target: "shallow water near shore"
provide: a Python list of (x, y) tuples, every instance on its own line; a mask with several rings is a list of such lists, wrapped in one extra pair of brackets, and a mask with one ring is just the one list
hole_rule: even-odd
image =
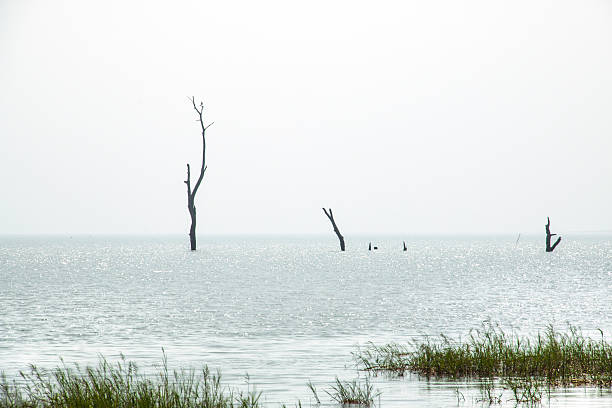
[[(568, 235), (553, 254), (543, 252), (543, 236), (521, 237), (517, 245), (515, 237), (347, 237), (347, 252), (341, 253), (333, 236), (273, 237), (199, 237), (199, 251), (189, 252), (186, 237), (58, 237), (0, 237), (0, 369), (13, 378), (30, 363), (49, 368), (59, 365), (61, 356), (66, 363), (96, 364), (100, 354), (113, 361), (122, 354), (138, 363), (142, 371), (153, 372), (161, 364), (163, 347), (171, 368), (197, 368), (205, 364), (221, 370), (226, 384), (263, 391), (262, 399), (268, 406), (314, 402), (306, 383), (310, 380), (316, 385), (324, 404), (330, 403), (325, 392), (336, 377), (349, 380), (365, 374), (356, 370), (350, 353), (361, 343), (403, 342), (442, 333), (458, 338), (481, 326), (484, 320), (496, 321), (505, 330), (532, 336), (552, 324), (561, 331), (570, 323), (581, 328), (586, 335), (611, 340), (612, 326), (612, 237), (608, 235)], [(376, 377), (372, 380), (381, 392), (380, 405), (387, 407), (479, 406), (478, 382), (427, 381), (411, 374), (402, 378)], [(612, 404), (610, 391), (578, 387), (554, 390), (543, 400), (543, 406), (568, 407), (606, 407)], [(369, 240), (381, 249), (367, 252)], [(408, 251), (402, 251), (402, 240), (406, 241)], [(457, 388), (466, 399), (459, 401)]]

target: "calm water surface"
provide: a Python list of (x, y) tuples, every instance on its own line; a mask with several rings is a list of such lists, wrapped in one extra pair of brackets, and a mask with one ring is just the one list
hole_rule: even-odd
[[(599, 336), (598, 327), (612, 339), (612, 236), (567, 236), (553, 254), (543, 253), (543, 237), (522, 237), (516, 246), (516, 237), (365, 237), (347, 240), (347, 252), (339, 253), (335, 237), (201, 237), (197, 253), (188, 252), (185, 237), (0, 237), (0, 370), (13, 377), (31, 363), (50, 368), (59, 365), (59, 357), (70, 363), (95, 364), (100, 353), (113, 361), (122, 353), (149, 372), (161, 362), (163, 346), (172, 367), (199, 367), (204, 364), (221, 369), (226, 383), (246, 388), (245, 373), (249, 374), (249, 386), (261, 390), (268, 405), (275, 407), (280, 403), (311, 402), (312, 397), (305, 384), (309, 379), (320, 389), (327, 389), (336, 376), (348, 380), (364, 375), (355, 369), (351, 354), (359, 344), (409, 340), (419, 336), (443, 333), (459, 337), (489, 318), (506, 329), (532, 335), (551, 323), (563, 330), (567, 321), (582, 328), (587, 335)], [(458, 405), (455, 388), (459, 387), (467, 400), (459, 406), (475, 406), (479, 394), (477, 384), (424, 380), (412, 375), (401, 379), (374, 377), (384, 407), (442, 407)], [(612, 407), (611, 393), (581, 387), (554, 391), (544, 406), (567, 407)], [(379, 246), (379, 251), (367, 252), (368, 240)], [(401, 240), (406, 240), (408, 251), (401, 251)]]

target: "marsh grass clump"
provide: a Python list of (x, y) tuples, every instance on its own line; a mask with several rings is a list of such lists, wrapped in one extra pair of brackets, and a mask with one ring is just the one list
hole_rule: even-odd
[(378, 346), (371, 345), (357, 351), (354, 356), (359, 366), (368, 371), (390, 370), (403, 372), (410, 371), (428, 377), (434, 376), (452, 378), (540, 378), (552, 385), (587, 385), (612, 386), (612, 345), (604, 341), (603, 332), (600, 341), (585, 337), (575, 326), (569, 326), (567, 332), (558, 332), (551, 325), (543, 332), (531, 338), (505, 333), (497, 324), (485, 323), (480, 330), (472, 330), (465, 341), (455, 340), (443, 335), (434, 340), (428, 338), (404, 348), (396, 345)]
[[(336, 377), (335, 384), (331, 386), (331, 391), (325, 391), (333, 400), (343, 405), (357, 405), (365, 407), (369, 407), (374, 403), (374, 399), (382, 394), (374, 388), (367, 377), (363, 383), (357, 380), (347, 381), (342, 381), (337, 378)], [(317, 401), (316, 390), (310, 387), (313, 392)]]
[(126, 362), (123, 357), (117, 364), (111, 364), (101, 357), (97, 367), (87, 367), (83, 369), (76, 365), (72, 368), (64, 365), (52, 370), (43, 370), (31, 365), (29, 372), (21, 374), (21, 384), (9, 383), (4, 376), (0, 388), (0, 408), (78, 408), (82, 407), (111, 408), (153, 407), (158, 408), (258, 408), (261, 393), (236, 391), (221, 385), (221, 377), (219, 373), (211, 373), (206, 365), (199, 371), (191, 370), (169, 371), (165, 354), (160, 372), (153, 376), (145, 376), (139, 373), (136, 363)]
[(410, 355), (408, 347), (397, 343), (392, 343), (379, 346), (369, 341), (366, 346), (352, 353), (354, 358), (360, 366), (367, 370), (375, 373), (380, 371), (393, 372), (401, 376), (409, 367), (409, 357)]

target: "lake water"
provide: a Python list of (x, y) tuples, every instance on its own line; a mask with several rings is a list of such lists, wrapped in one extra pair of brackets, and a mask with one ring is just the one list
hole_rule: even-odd
[[(188, 251), (188, 237), (0, 237), (0, 369), (10, 377), (32, 364), (50, 368), (59, 365), (61, 356), (68, 363), (95, 364), (100, 354), (113, 361), (122, 353), (148, 372), (161, 362), (163, 347), (172, 367), (199, 367), (204, 364), (221, 369), (225, 383), (246, 388), (245, 373), (249, 373), (249, 387), (261, 390), (267, 406), (313, 402), (306, 384), (310, 379), (320, 390), (328, 388), (337, 375), (343, 381), (365, 376), (356, 370), (350, 353), (360, 344), (407, 341), (418, 336), (445, 334), (459, 337), (490, 319), (505, 329), (531, 335), (551, 324), (563, 330), (568, 322), (597, 338), (601, 328), (609, 341), (612, 337), (612, 236), (566, 236), (554, 253), (544, 253), (544, 236), (521, 237), (517, 245), (515, 237), (347, 237), (347, 251), (341, 254), (334, 236), (281, 237), (200, 237), (198, 252)], [(458, 406), (456, 387), (466, 396), (459, 406), (478, 406), (475, 400), (480, 395), (476, 384), (426, 380), (413, 376), (392, 378), (374, 377), (382, 407), (435, 407)], [(555, 389), (544, 406), (567, 407), (612, 407), (612, 394), (589, 388)], [(368, 240), (381, 248), (377, 251), (367, 251)], [(400, 250), (404, 239), (409, 250)]]

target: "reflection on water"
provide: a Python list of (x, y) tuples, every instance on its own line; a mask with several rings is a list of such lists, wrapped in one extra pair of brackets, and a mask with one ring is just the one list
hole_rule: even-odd
[[(312, 400), (305, 383), (310, 380), (320, 389), (328, 387), (336, 376), (349, 380), (361, 374), (356, 371), (350, 354), (358, 343), (406, 341), (416, 336), (444, 334), (463, 337), (490, 317), (505, 329), (531, 335), (551, 323), (562, 329), (568, 321), (581, 327), (586, 334), (612, 333), (608, 295), (612, 292), (612, 239), (608, 237), (567, 237), (552, 255), (543, 251), (541, 237), (522, 237), (517, 247), (515, 237), (480, 238), (476, 237), (377, 238), (378, 251), (366, 251), (371, 237), (347, 241), (347, 252), (340, 254), (333, 236), (284, 238), (200, 238), (201, 249), (192, 254), (181, 237), (148, 238), (112, 237), (102, 238), (0, 237), (0, 368), (12, 376), (32, 362), (44, 367), (56, 367), (60, 355), (67, 361), (94, 364), (101, 353), (112, 360), (122, 353), (148, 371), (161, 361), (163, 346), (173, 367), (197, 367), (203, 364), (220, 368), (227, 383), (245, 386), (245, 372), (270, 405)], [(412, 376), (397, 378), (375, 377), (383, 406), (412, 407), (471, 406), (479, 396), (478, 384), (429, 381)], [(611, 406), (612, 395), (582, 387), (551, 392), (551, 407)], [(457, 387), (466, 399), (459, 402)], [(409, 250), (401, 251), (404, 239)]]

